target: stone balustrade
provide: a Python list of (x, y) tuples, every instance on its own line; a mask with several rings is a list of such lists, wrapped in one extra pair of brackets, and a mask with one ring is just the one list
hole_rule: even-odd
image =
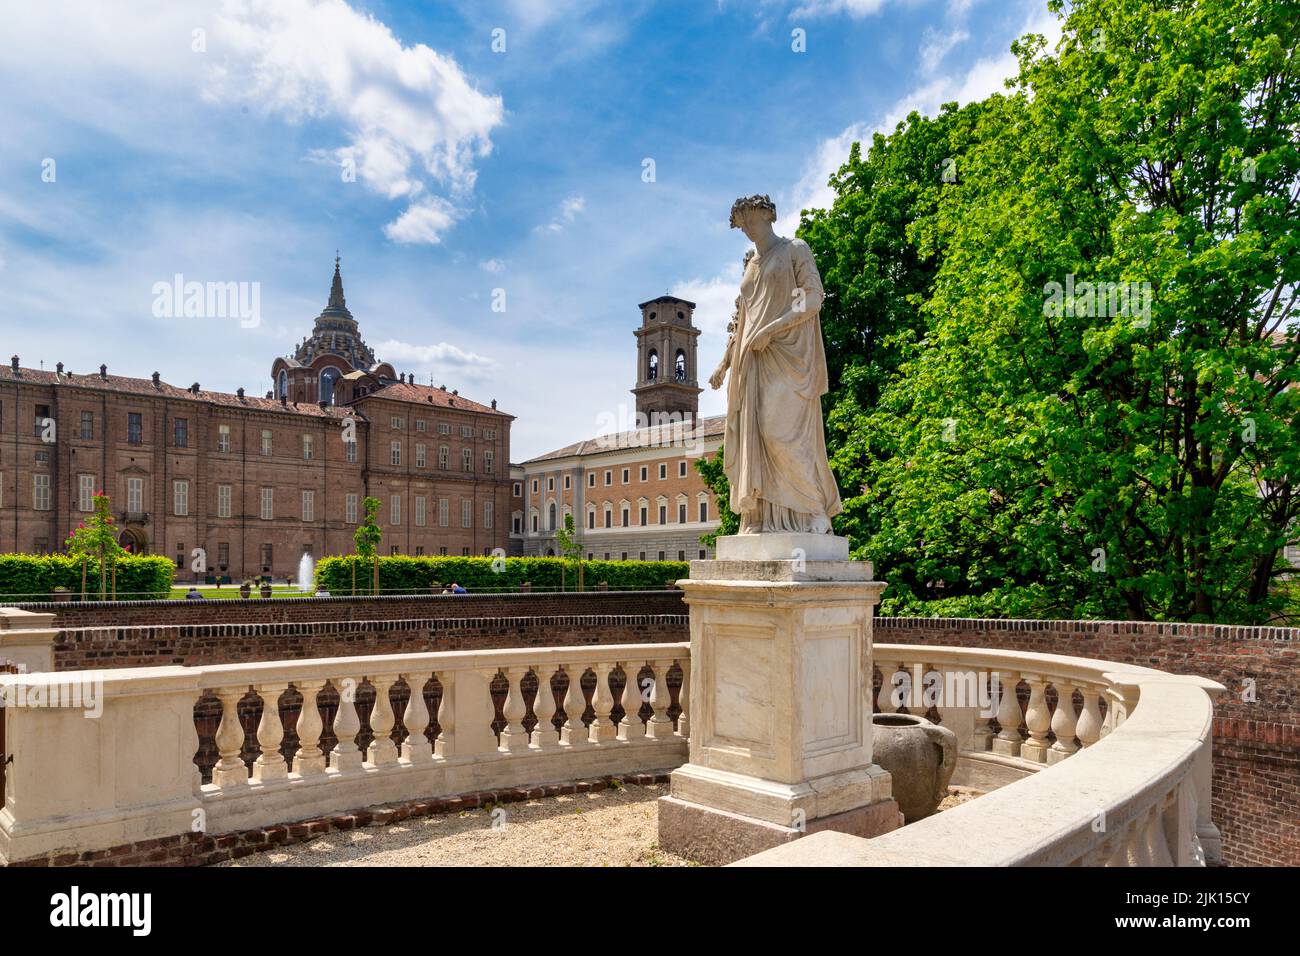
[[(91, 682), (98, 716), (74, 707), (8, 707), (3, 751), (12, 757), (0, 817), (0, 855), (8, 862), (118, 846), (200, 830), (216, 835), (389, 803), (601, 776), (666, 771), (687, 760), (690, 645), (674, 643), (391, 655), (196, 667), (167, 667), (0, 676), (7, 700), (21, 687), (50, 699), (71, 681)], [(1210, 735), (1216, 683), (1138, 667), (1056, 655), (932, 646), (876, 645), (877, 709), (927, 714), (957, 732), (961, 748), (958, 773), (984, 796), (869, 841), (834, 832), (815, 833), (744, 861), (756, 865), (1010, 865), (1196, 865), (1218, 858), (1218, 833), (1209, 819)], [(209, 783), (205, 783), (196, 712), (214, 707)], [(916, 698), (900, 701), (903, 687), (920, 675)]]
[[(685, 695), (672, 695), (689, 670), (689, 644), (636, 644), (356, 657), (196, 667), (165, 667), (5, 676), (6, 690), (43, 688), (47, 698), (69, 683), (83, 683), (102, 709), (95, 719), (74, 707), (9, 707), (6, 752), (12, 755), (0, 825), (0, 856), (14, 862), (64, 851), (108, 848), (195, 831), (222, 834), (380, 804), (604, 776), (665, 771), (683, 763), (687, 754)], [(210, 784), (202, 782), (195, 711), (214, 698), (220, 706)], [(292, 727), (282, 717), (290, 695), (298, 700)]]
[(990, 793), (872, 840), (826, 831), (746, 859), (737, 865), (1018, 865), (1195, 866), (1219, 860), (1219, 832), (1210, 819), (1212, 699), (1225, 689), (1212, 681), (1090, 659), (1010, 651), (882, 644), (873, 649), (880, 680), (876, 695), (877, 711), (924, 714), (955, 731), (960, 744), (959, 774)]

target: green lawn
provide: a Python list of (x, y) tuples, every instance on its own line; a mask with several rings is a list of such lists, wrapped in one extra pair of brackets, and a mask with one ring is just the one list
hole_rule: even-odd
[[(200, 587), (199, 591), (208, 600), (240, 599), (239, 588), (237, 584), (224, 585), (219, 589), (212, 587)], [(272, 599), (310, 596), (310, 594), (305, 594), (296, 586), (274, 585), (272, 591)], [(170, 600), (184, 600), (189, 589), (187, 585), (173, 587), (170, 594)], [(249, 600), (262, 600), (257, 587), (252, 590)]]

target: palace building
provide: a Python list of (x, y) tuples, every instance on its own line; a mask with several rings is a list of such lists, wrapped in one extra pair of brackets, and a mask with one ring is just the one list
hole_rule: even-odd
[(380, 499), (383, 554), (486, 555), (509, 544), (506, 517), (516, 508), (508, 466), (512, 416), (442, 387), (425, 386), (376, 358), (347, 307), (337, 258), (328, 303), (292, 356), (273, 360), (270, 389), (263, 397), (175, 386), (154, 372), (150, 379), (111, 375), (105, 365), (91, 373), (23, 368), (17, 356), (0, 369), (0, 552), (55, 552), (92, 506), (92, 495), (101, 488), (110, 494), (122, 542), (136, 553), (163, 554), (176, 560), (179, 580), (192, 580), (193, 550), (204, 549), (209, 576), (291, 578), (305, 553), (317, 558), (354, 552), (353, 535), (368, 495)]
[(512, 552), (536, 556), (558, 554), (555, 530), (564, 528), (566, 516), (571, 514), (584, 557), (597, 560), (688, 560), (712, 557), (712, 550), (700, 542), (700, 536), (716, 531), (719, 523), (714, 498), (694, 466), (695, 459), (715, 455), (722, 442), (725, 417), (698, 418), (697, 328), (693, 326), (694, 303), (667, 295), (640, 304), (641, 321), (635, 332), (637, 343), (636, 383), (633, 390), (639, 428), (588, 438), (511, 467), (515, 503), (510, 526)]

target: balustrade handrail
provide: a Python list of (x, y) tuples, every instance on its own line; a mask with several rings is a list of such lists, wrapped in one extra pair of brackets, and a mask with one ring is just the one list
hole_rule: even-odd
[(941, 669), (992, 670), (1075, 686), (1086, 684), (1111, 691), (1128, 712), (1101, 740), (1056, 764), (958, 806), (871, 840), (826, 831), (741, 861), (737, 865), (766, 866), (840, 865), (847, 866), (1162, 865), (1201, 865), (1217, 853), (1218, 832), (1209, 821), (1213, 699), (1226, 688), (1211, 680), (1099, 660), (1028, 652), (942, 646), (881, 644), (874, 647), (876, 662), (931, 665)]

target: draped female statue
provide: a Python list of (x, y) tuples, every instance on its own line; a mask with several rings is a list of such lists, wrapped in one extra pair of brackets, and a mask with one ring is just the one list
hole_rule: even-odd
[(827, 460), (820, 398), (827, 390), (827, 370), (819, 319), (824, 290), (810, 248), (804, 241), (775, 235), (775, 206), (765, 194), (738, 199), (731, 209), (731, 227), (740, 228), (755, 246), (746, 256), (732, 332), (724, 356), (709, 382), (716, 390), (730, 371), (727, 390), (728, 408), (724, 438), (724, 469), (730, 484), (730, 508), (740, 516), (740, 533), (791, 532), (831, 533), (831, 518), (843, 509)]

